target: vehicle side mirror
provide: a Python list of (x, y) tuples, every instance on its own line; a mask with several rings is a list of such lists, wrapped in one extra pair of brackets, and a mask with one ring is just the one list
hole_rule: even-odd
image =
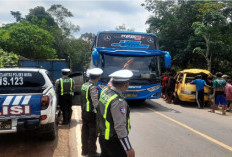
[(97, 67), (99, 65), (100, 59), (100, 54), (99, 53), (95, 48), (92, 53), (92, 57), (93, 65)]
[(164, 57), (165, 68), (171, 68), (171, 56), (169, 52), (166, 52), (165, 56)]

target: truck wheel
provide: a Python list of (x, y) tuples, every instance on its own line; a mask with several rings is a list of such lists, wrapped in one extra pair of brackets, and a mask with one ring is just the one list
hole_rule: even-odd
[(54, 140), (57, 136), (58, 135), (58, 131), (57, 122), (53, 122), (52, 124), (51, 122), (49, 129), (50, 127), (50, 131), (47, 133), (46, 133), (43, 135), (45, 139), (50, 141)]

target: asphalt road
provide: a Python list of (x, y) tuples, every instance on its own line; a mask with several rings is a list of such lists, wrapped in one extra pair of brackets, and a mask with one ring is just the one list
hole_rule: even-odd
[(152, 101), (147, 100), (144, 104), (131, 104), (131, 116), (132, 130), (129, 137), (136, 153), (136, 157), (219, 157), (232, 157), (232, 114), (230, 113), (225, 116), (218, 111), (215, 113), (208, 112), (210, 109), (197, 109), (194, 104), (189, 104), (183, 103), (179, 105), (168, 104), (161, 99)]
[[(167, 104), (161, 99), (153, 101), (147, 101), (141, 104), (130, 103), (132, 129), (129, 137), (136, 153), (136, 157), (219, 157), (232, 157), (232, 127), (231, 123), (232, 119), (232, 113), (223, 116), (219, 110), (214, 113), (208, 112), (210, 109), (197, 109), (194, 104), (178, 104), (180, 105)], [(81, 126), (80, 107), (76, 106), (72, 108), (74, 109), (71, 125), (63, 126), (59, 124), (59, 137), (54, 141), (46, 141), (37, 136), (32, 132), (12, 134), (0, 135), (0, 157), (80, 157), (81, 150), (80, 131)], [(100, 152), (99, 145), (98, 143), (98, 152)]]
[[(73, 114), (72, 119), (71, 125), (58, 125), (58, 138), (55, 139), (57, 140), (52, 141), (48, 141), (44, 139), (40, 136), (36, 135), (35, 132), (22, 132), (14, 134), (0, 134), (0, 157), (76, 157), (78, 156), (77, 151), (77, 141), (78, 137), (76, 135), (77, 130), (77, 126), (79, 126), (81, 122), (75, 117), (75, 114)], [(74, 107), (74, 113), (76, 113), (76, 107)]]

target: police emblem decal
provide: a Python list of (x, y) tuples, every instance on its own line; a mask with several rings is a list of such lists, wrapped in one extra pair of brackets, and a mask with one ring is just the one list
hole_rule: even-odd
[(126, 110), (126, 108), (124, 107), (120, 107), (120, 112), (123, 114), (125, 114)]

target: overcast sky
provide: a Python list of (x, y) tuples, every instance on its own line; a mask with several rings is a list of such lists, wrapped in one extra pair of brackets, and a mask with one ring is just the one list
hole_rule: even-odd
[(46, 10), (53, 4), (61, 4), (66, 8), (73, 13), (74, 17), (69, 19), (72, 23), (80, 26), (80, 32), (75, 36), (79, 36), (86, 32), (91, 32), (96, 34), (98, 31), (107, 30), (115, 30), (115, 27), (120, 25), (125, 24), (127, 28), (132, 28), (138, 32), (146, 32), (147, 27), (149, 26), (144, 24), (151, 14), (140, 5), (145, 0), (119, 0), (115, 1), (111, 0), (0, 0), (0, 24), (15, 22), (15, 20), (9, 11), (20, 11), (23, 17), (28, 14), (29, 10), (37, 6), (43, 6)]

